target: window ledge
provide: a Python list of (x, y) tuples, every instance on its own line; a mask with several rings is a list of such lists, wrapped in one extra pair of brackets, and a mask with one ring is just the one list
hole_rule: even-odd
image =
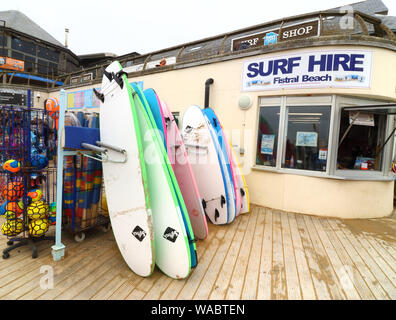
[(279, 169), (272, 167), (268, 167), (264, 166), (254, 165), (252, 168), (253, 170), (283, 174), (303, 175), (304, 176), (322, 178), (338, 180), (355, 181), (392, 181), (396, 180), (396, 174), (390, 173), (390, 175), (382, 175), (381, 173), (365, 172), (364, 173), (360, 172), (352, 173), (354, 172), (348, 172), (347, 174), (338, 172), (334, 175), (318, 172), (305, 170), (291, 169)]

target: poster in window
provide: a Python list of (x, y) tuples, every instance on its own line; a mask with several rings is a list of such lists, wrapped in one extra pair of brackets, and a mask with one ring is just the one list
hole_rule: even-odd
[(297, 132), (296, 137), (296, 146), (313, 147), (317, 147), (318, 134), (315, 132)]
[[(358, 115), (358, 112), (349, 112), (349, 121), (350, 125), (353, 121), (353, 125), (371, 126), (375, 126), (374, 120), (374, 116), (373, 114), (359, 113)], [(355, 120), (355, 121), (352, 120), (356, 119)]]
[(264, 154), (273, 155), (274, 143), (275, 139), (275, 135), (270, 135), (264, 134), (262, 135), (261, 146), (261, 154)]

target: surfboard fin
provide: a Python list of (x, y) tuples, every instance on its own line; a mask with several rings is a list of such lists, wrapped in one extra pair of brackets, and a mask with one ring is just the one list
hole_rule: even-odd
[(102, 66), (102, 71), (105, 76), (107, 77), (110, 82), (112, 81), (113, 77), (113, 73), (107, 72)]
[(213, 122), (215, 127), (217, 127), (217, 122), (215, 118), (213, 118)]
[(120, 87), (122, 89), (124, 84), (123, 79), (122, 79), (120, 74), (118, 77), (119, 72), (116, 74), (113, 73), (113, 78)]
[(242, 197), (245, 196), (245, 193), (243, 189), (241, 188), (240, 187), (240, 192)]
[(96, 97), (103, 103), (104, 103), (104, 95), (103, 93), (99, 93), (94, 87), (93, 90), (93, 91)]
[(203, 209), (206, 209), (206, 202), (203, 198), (202, 200), (202, 203)]
[(222, 194), (221, 199), (221, 206), (222, 208), (225, 203), (226, 205), (226, 201), (224, 196)]
[(216, 208), (215, 211), (215, 221), (217, 221), (217, 220), (220, 216), (219, 212)]

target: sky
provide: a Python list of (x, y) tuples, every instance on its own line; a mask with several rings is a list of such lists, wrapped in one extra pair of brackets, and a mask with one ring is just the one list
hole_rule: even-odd
[[(110, 52), (119, 55), (135, 52), (143, 54), (197, 40), (282, 18), (346, 5), (360, 1), (348, 0), (333, 0), (329, 1), (307, 0), (279, 0), (275, 1), (253, 0), (170, 0), (166, 2), (155, 0), (69, 0), (65, 1), (43, 0), (14, 0), (10, 1), (2, 0), (0, 4), (0, 11), (11, 10), (19, 10), (63, 44), (65, 40), (65, 28), (69, 29), (68, 45), (71, 50), (78, 55), (103, 52)], [(396, 0), (382, 0), (389, 10), (388, 15), (396, 16)]]

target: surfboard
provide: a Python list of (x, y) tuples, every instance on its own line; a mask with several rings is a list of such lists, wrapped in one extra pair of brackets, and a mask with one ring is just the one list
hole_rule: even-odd
[(183, 142), (186, 148), (190, 163), (202, 201), (203, 207), (206, 214), (212, 223), (217, 224), (228, 224), (228, 212), (225, 185), (223, 181), (223, 177), (217, 153), (208, 125), (207, 121), (200, 107), (194, 105), (187, 108), (183, 115), (182, 124), (182, 134)]
[(237, 181), (238, 179), (239, 192), (241, 196), (241, 203), (240, 214), (242, 214), (246, 213), (250, 211), (249, 196), (247, 185), (246, 181), (241, 168), (237, 157), (234, 150), (233, 149), (232, 145), (230, 143), (231, 159), (232, 163), (235, 170)]
[(161, 109), (160, 102), (158, 96), (154, 90), (155, 89), (149, 88), (143, 91), (143, 92), (146, 99), (149, 105), (156, 124), (158, 129), (161, 133), (163, 142), (166, 150), (169, 154), (169, 150), (167, 146), (167, 134), (166, 125), (162, 108)]
[(181, 136), (180, 132), (176, 123), (174, 117), (165, 101), (161, 100), (160, 102), (166, 122), (167, 140), (167, 144), (170, 150), (169, 156), (170, 160), (173, 165), (174, 172), (180, 188), (189, 216), (194, 234), (198, 239), (205, 239), (208, 234), (208, 228), (206, 219), (198, 189), (192, 169), (189, 160), (188, 155)]
[(103, 179), (110, 218), (114, 235), (119, 249), (126, 263), (137, 275), (148, 276), (153, 272), (155, 264), (155, 250), (153, 226), (149, 191), (148, 186), (148, 176), (144, 157), (141, 132), (133, 97), (125, 75), (119, 76), (116, 81), (112, 76), (107, 76), (116, 74), (122, 67), (116, 60), (106, 68), (103, 78), (100, 93), (103, 94), (104, 100), (100, 105), (100, 136), (101, 142), (124, 149), (127, 155), (127, 161), (123, 163), (116, 163), (112, 161), (121, 161), (125, 159), (123, 155), (110, 149), (108, 151), (108, 156), (111, 161), (102, 162), (103, 172)]
[(187, 236), (179, 200), (177, 197), (169, 170), (170, 165), (167, 154), (149, 107), (140, 88), (134, 84), (129, 87), (132, 93), (136, 108), (142, 137), (144, 152), (144, 158), (147, 166), (148, 178), (148, 187), (150, 192), (153, 217), (154, 234), (156, 249), (156, 264), (165, 274), (173, 278), (178, 279), (186, 278), (190, 274), (192, 262), (191, 261), (190, 242)]
[[(176, 197), (180, 210), (188, 240), (190, 250), (191, 266), (192, 268), (196, 266), (198, 262), (197, 257), (194, 234), (185, 204), (184, 200), (182, 195), (176, 178), (171, 164), (167, 153), (163, 144), (158, 145), (163, 158), (161, 158), (164, 162), (164, 167), (167, 171), (169, 175), (172, 189)], [(157, 128), (155, 120), (150, 107), (141, 88), (134, 83), (130, 84), (137, 94), (147, 114), (149, 120), (150, 130), (154, 131), (154, 133), (158, 135), (158, 141), (161, 141), (161, 137)]]
[(227, 143), (220, 122), (214, 112), (211, 108), (206, 108), (202, 110), (213, 131), (212, 136), (216, 141), (215, 142), (216, 149), (218, 153), (219, 159), (220, 164), (222, 168), (223, 177), (226, 187), (227, 200), (228, 210), (228, 215), (229, 217), (228, 222), (232, 222), (235, 218), (237, 214), (236, 188), (236, 180), (233, 173), (232, 167), (227, 148)]

